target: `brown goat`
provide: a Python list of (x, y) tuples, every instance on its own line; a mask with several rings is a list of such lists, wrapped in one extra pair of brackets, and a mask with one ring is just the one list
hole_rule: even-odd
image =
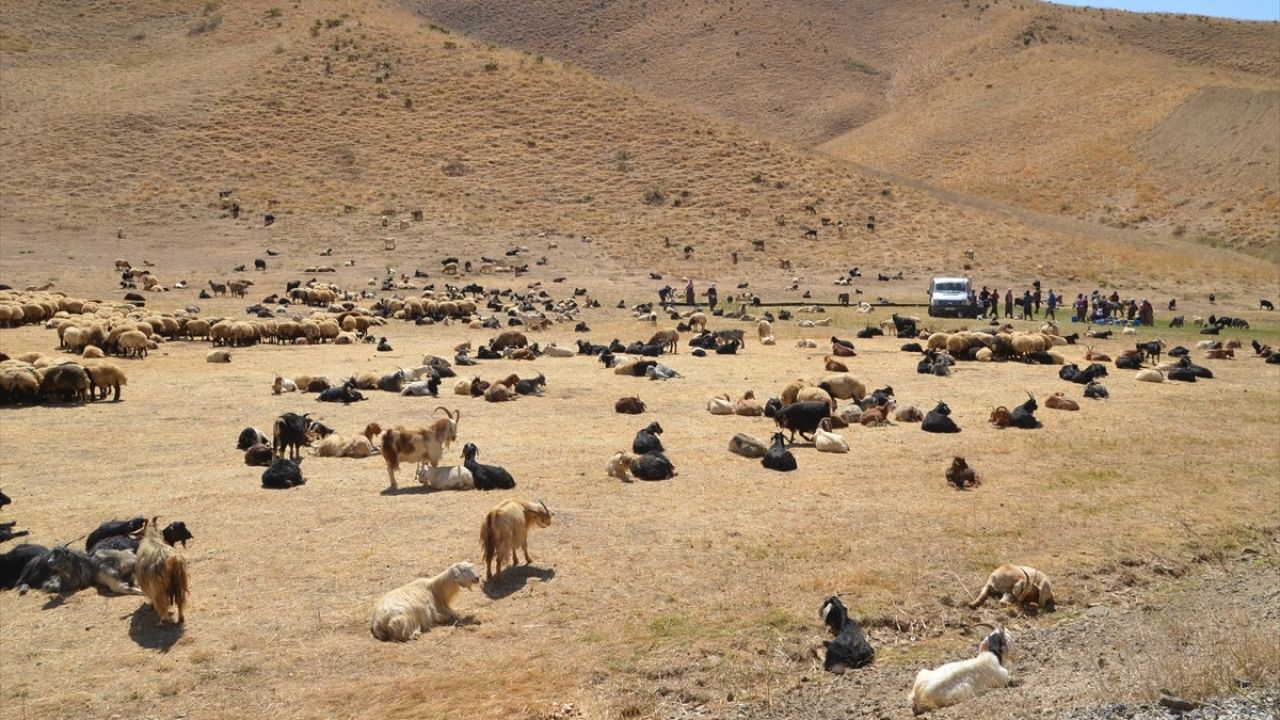
[(951, 465), (945, 472), (947, 481), (957, 489), (961, 490), (972, 487), (975, 487), (981, 484), (975, 472), (967, 463), (963, 457), (955, 456)]
[(1084, 355), (1084, 360), (1092, 362), (1107, 362), (1112, 360), (1111, 356), (1107, 355), (1108, 354), (1093, 351), (1090, 346), (1086, 345), (1086, 351)]
[(489, 382), (481, 380), (478, 376), (472, 379), (470, 390), (470, 395), (473, 397), (478, 397), (483, 396), (490, 386)]
[(830, 355), (824, 357), (824, 369), (829, 372), (848, 372), (848, 367), (843, 363), (833, 359)]
[(137, 551), (137, 562), (134, 570), (135, 578), (139, 587), (150, 602), (162, 624), (169, 622), (169, 611), (172, 606), (178, 609), (177, 623), (184, 623), (189, 588), (185, 558), (165, 542), (158, 525), (158, 518), (152, 518), (145, 526), (144, 534)]
[(498, 575), (502, 572), (504, 561), (509, 553), (512, 567), (518, 564), (517, 549), (523, 549), (526, 564), (531, 563), (527, 545), (529, 532), (535, 527), (547, 528), (552, 522), (552, 514), (543, 502), (533, 502), (525, 500), (509, 499), (501, 502), (488, 513), (481, 529), (481, 543), (486, 564), (486, 580), (491, 579), (494, 573), (491, 565), (496, 559)]
[(456, 439), (457, 425), (460, 420), (460, 409), (451, 413), (447, 408), (437, 406), (436, 410), (444, 410), (447, 418), (438, 418), (428, 425), (417, 428), (407, 428), (400, 426), (385, 431), (382, 438), (381, 453), (386, 463), (392, 489), (397, 487), (395, 474), (399, 467), (400, 462), (424, 461), (433, 468), (438, 467), (444, 450)]
[(1075, 401), (1067, 397), (1061, 392), (1056, 392), (1048, 397), (1045, 402), (1045, 406), (1052, 409), (1075, 411), (1079, 411), (1079, 404)]
[(645, 403), (635, 396), (621, 398), (615, 402), (615, 412), (622, 414), (642, 414), (646, 409)]
[(887, 426), (891, 424), (888, 419), (893, 411), (895, 406), (894, 402), (891, 401), (882, 406), (874, 407), (864, 411), (860, 414), (859, 419), (860, 424), (866, 427), (878, 427)]
[(735, 403), (734, 408), (735, 414), (741, 416), (758, 417), (764, 414), (763, 407), (755, 398), (753, 390), (747, 390), (743, 395), (741, 399)]
[(992, 412), (989, 418), (989, 422), (999, 428), (1004, 428), (1009, 426), (1010, 422), (1010, 412), (1006, 406), (997, 406)]
[(1224, 349), (1210, 349), (1205, 351), (1204, 357), (1208, 359), (1234, 359), (1234, 349), (1222, 348)]
[(505, 384), (499, 382), (492, 385), (485, 391), (484, 397), (487, 402), (506, 402), (514, 399), (518, 396)]

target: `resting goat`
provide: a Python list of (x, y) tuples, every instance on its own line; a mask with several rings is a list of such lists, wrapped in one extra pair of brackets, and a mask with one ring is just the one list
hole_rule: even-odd
[(947, 482), (959, 490), (963, 490), (972, 487), (978, 487), (981, 483), (975, 472), (967, 463), (964, 458), (956, 456), (945, 472)]
[(638, 455), (642, 455), (652, 451), (663, 452), (664, 448), (658, 435), (662, 434), (663, 430), (659, 423), (653, 422), (638, 432), (633, 442), (632, 452)]
[(486, 564), (486, 581), (490, 580), (494, 574), (492, 565), (496, 559), (497, 575), (501, 573), (505, 559), (510, 554), (511, 566), (518, 565), (517, 550), (523, 549), (526, 564), (532, 563), (527, 546), (529, 532), (535, 527), (547, 528), (552, 523), (552, 514), (542, 501), (534, 502), (525, 500), (509, 499), (500, 503), (488, 513), (481, 529), (481, 543)]
[(933, 710), (954, 705), (991, 690), (1009, 686), (1011, 676), (1005, 664), (1012, 659), (1012, 637), (1002, 626), (990, 634), (980, 643), (978, 656), (972, 659), (948, 663), (932, 670), (920, 670), (916, 677), (910, 697), (913, 713), (917, 715)]
[(933, 433), (957, 433), (961, 431), (954, 421), (950, 418), (951, 410), (945, 403), (940, 401), (937, 406), (926, 415), (921, 426), (922, 430)]
[(433, 578), (420, 578), (385, 594), (375, 605), (370, 627), (371, 632), (378, 640), (403, 642), (415, 639), (424, 631), (435, 625), (454, 621), (457, 617), (451, 606), (461, 588), (471, 589), (480, 582), (475, 570), (469, 562), (459, 562)]
[(773, 434), (772, 444), (762, 459), (762, 465), (767, 469), (784, 472), (795, 471), (798, 466), (794, 456), (785, 446), (785, 440), (781, 432)]
[(473, 443), (467, 443), (464, 447), (462, 455), (464, 459), (463, 468), (471, 475), (474, 488), (481, 490), (504, 489), (512, 489), (516, 487), (516, 483), (510, 473), (504, 467), (477, 463), (478, 447)]
[(1053, 609), (1054, 603), (1049, 579), (1045, 574), (1031, 567), (1004, 564), (991, 573), (987, 582), (978, 596), (969, 604), (969, 608), (978, 608), (990, 597), (1000, 597), (1000, 604), (1009, 604), (1032, 605), (1047, 609)]
[(835, 637), (833, 641), (823, 641), (826, 652), (824, 667), (827, 671), (838, 674), (870, 664), (874, 660), (875, 652), (867, 640), (859, 624), (848, 617), (847, 611), (841, 600), (836, 596), (830, 596), (821, 607), (818, 613)]

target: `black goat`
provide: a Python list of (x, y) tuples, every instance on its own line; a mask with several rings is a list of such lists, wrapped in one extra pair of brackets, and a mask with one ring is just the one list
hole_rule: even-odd
[(867, 640), (859, 624), (849, 618), (845, 606), (836, 595), (825, 600), (818, 613), (835, 637), (833, 641), (823, 641), (826, 652), (824, 667), (827, 671), (838, 674), (868, 665), (874, 660), (875, 652)]
[(313, 436), (324, 437), (333, 431), (310, 419), (309, 414), (299, 415), (292, 413), (285, 413), (278, 417), (274, 425), (272, 445), (274, 454), (278, 456), (283, 456), (286, 448), (290, 450), (290, 456), (294, 458), (300, 457), (300, 446), (309, 446)]
[(265, 434), (255, 428), (245, 427), (238, 436), (237, 449), (243, 451), (256, 444), (267, 444), (269, 441)]
[(1078, 343), (1079, 337), (1079, 333), (1073, 333), (1069, 335), (1063, 336), (1063, 339), (1067, 341), (1067, 344), (1073, 345)]
[(950, 418), (951, 410), (945, 403), (940, 401), (937, 406), (926, 415), (921, 425), (922, 431), (934, 433), (957, 433), (961, 431), (955, 422)]
[(969, 466), (964, 458), (955, 455), (951, 464), (945, 472), (946, 481), (960, 491), (971, 487), (975, 487), (981, 484), (977, 477), (976, 472)]
[(277, 457), (261, 476), (261, 483), (263, 488), (272, 489), (285, 489), (306, 484), (300, 469), (301, 458), (293, 460)]
[(830, 405), (823, 401), (805, 401), (790, 404), (779, 409), (773, 418), (780, 429), (790, 431), (790, 441), (794, 442), (795, 435), (799, 433), (803, 439), (811, 441), (822, 420), (830, 415)]
[(725, 355), (735, 355), (740, 345), (740, 341), (734, 339), (730, 339), (716, 346), (715, 351), (716, 354)]
[(345, 404), (365, 400), (362, 394), (355, 388), (355, 384), (353, 380), (347, 380), (343, 385), (325, 390), (318, 395), (317, 401), (322, 402), (339, 402)]
[(516, 481), (506, 469), (499, 466), (480, 464), (475, 459), (478, 454), (478, 447), (473, 443), (467, 443), (463, 449), (464, 466), (472, 475), (475, 488), (481, 490), (506, 489), (512, 489), (516, 487)]
[(514, 387), (518, 395), (541, 395), (545, 388), (546, 383), (544, 375), (539, 372), (536, 378), (519, 380)]
[(33, 560), (48, 552), (48, 548), (39, 545), (23, 543), (0, 555), (0, 589), (11, 589), (16, 587), (25, 567)]
[(1173, 381), (1191, 382), (1193, 383), (1197, 381), (1196, 374), (1187, 368), (1181, 367), (1177, 367), (1169, 370), (1166, 375), (1168, 380)]
[(459, 366), (473, 366), (477, 364), (476, 361), (470, 358), (465, 351), (461, 351), (455, 354), (454, 362)]
[(1163, 348), (1162, 343), (1158, 340), (1141, 343), (1136, 343), (1136, 349), (1142, 352), (1145, 356), (1146, 360), (1153, 362), (1159, 362)]
[[(102, 550), (119, 550), (136, 552), (141, 542), (141, 535), (126, 534), (108, 537), (89, 546), (88, 550), (91, 555)], [(175, 521), (166, 526), (162, 533), (165, 542), (172, 547), (179, 543), (186, 547), (187, 540), (195, 539), (183, 521)]]
[(48, 593), (72, 593), (86, 588), (95, 583), (118, 594), (137, 594), (137, 590), (122, 580), (120, 572), (111, 561), (116, 558), (92, 557), (81, 551), (72, 549), (64, 545), (58, 545), (30, 560), (25, 566), (17, 581), (19, 592), (24, 595), (30, 587), (37, 587)]
[(630, 471), (636, 478), (646, 481), (656, 481), (670, 479), (677, 474), (671, 461), (661, 452), (653, 451), (637, 457), (630, 466)]
[(1034, 413), (1039, 407), (1034, 397), (1028, 392), (1029, 397), (1027, 401), (1013, 409), (1010, 414), (1010, 424), (1015, 427), (1022, 429), (1036, 429), (1041, 427), (1041, 423), (1035, 418)]
[(841, 345), (852, 351), (855, 350), (854, 344), (850, 341), (839, 338), (835, 336), (831, 336), (831, 342), (835, 345)]
[(856, 333), (856, 337), (860, 339), (869, 339), (875, 337), (884, 335), (883, 331), (879, 328), (871, 325), (867, 325)]
[(1084, 397), (1092, 399), (1106, 399), (1110, 396), (1107, 390), (1101, 383), (1095, 382), (1089, 382), (1084, 390)]
[(144, 517), (136, 517), (129, 520), (112, 520), (104, 522), (87, 537), (85, 544), (85, 550), (91, 554), (99, 543), (109, 538), (120, 536), (140, 535), (147, 523)]
[(389, 392), (400, 392), (406, 378), (406, 372), (402, 369), (396, 370), (396, 372), (381, 376), (377, 382), (377, 388), (382, 391)]
[(904, 343), (899, 349), (904, 352), (918, 353), (923, 352), (923, 347), (917, 342)]
[(633, 441), (632, 452), (638, 455), (642, 455), (651, 452), (663, 452), (664, 448), (658, 436), (662, 434), (663, 430), (658, 422), (654, 421), (638, 432)]
[(784, 472), (795, 471), (798, 466), (794, 456), (785, 446), (785, 441), (781, 432), (776, 432), (772, 438), (772, 444), (762, 459), (762, 465), (767, 469)]
[(1120, 355), (1115, 360), (1115, 366), (1119, 369), (1127, 369), (1138, 370), (1143, 368), (1142, 362), (1143, 358), (1141, 354), (1134, 354), (1132, 355)]
[(764, 416), (771, 419), (775, 418), (783, 406), (780, 398), (775, 396), (769, 398), (766, 402), (764, 408)]

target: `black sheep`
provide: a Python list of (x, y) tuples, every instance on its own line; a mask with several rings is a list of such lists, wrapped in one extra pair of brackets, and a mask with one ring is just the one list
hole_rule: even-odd
[(826, 600), (820, 609), (819, 614), (835, 637), (833, 641), (823, 641), (826, 652), (824, 667), (827, 671), (838, 674), (868, 665), (874, 660), (875, 652), (867, 640), (859, 624), (849, 618), (845, 607), (838, 597), (832, 596)]
[(246, 450), (253, 445), (258, 444), (267, 444), (269, 441), (265, 434), (255, 428), (249, 427), (245, 427), (239, 435), (237, 445), (238, 450)]
[(1034, 413), (1038, 408), (1036, 400), (1028, 393), (1029, 397), (1027, 401), (1013, 409), (1010, 414), (1010, 424), (1015, 427), (1022, 429), (1035, 429), (1041, 427), (1041, 423), (1035, 418)]
[(10, 589), (14, 588), (28, 563), (48, 552), (48, 548), (39, 545), (23, 543), (0, 555), (0, 589)]
[(654, 421), (638, 432), (633, 441), (632, 452), (638, 455), (642, 455), (652, 452), (663, 452), (664, 448), (658, 435), (662, 434), (663, 430), (658, 422)]
[(762, 459), (762, 465), (767, 469), (784, 472), (794, 471), (798, 467), (794, 455), (786, 448), (784, 438), (781, 432), (776, 432), (772, 438), (772, 444)]
[(514, 479), (507, 470), (499, 466), (480, 464), (475, 459), (478, 453), (478, 447), (473, 443), (467, 443), (463, 450), (464, 466), (472, 475), (475, 488), (481, 490), (506, 489), (512, 489), (516, 487)]
[(795, 435), (799, 433), (803, 439), (808, 440), (812, 439), (822, 420), (830, 415), (830, 405), (823, 401), (806, 401), (793, 403), (781, 408), (776, 414), (774, 419), (779, 428), (790, 431), (790, 441), (794, 442)]
[(656, 481), (670, 479), (677, 474), (671, 461), (661, 452), (653, 451), (644, 454), (634, 460), (630, 467), (630, 472), (638, 479), (646, 481)]
[(272, 489), (286, 489), (305, 484), (300, 468), (301, 458), (294, 460), (282, 458), (276, 458), (264, 473), (261, 478), (262, 487)]
[(1092, 399), (1106, 399), (1110, 396), (1107, 390), (1101, 383), (1095, 382), (1091, 382), (1084, 388), (1084, 397)]
[(922, 431), (934, 433), (957, 433), (961, 431), (955, 422), (949, 417), (951, 410), (945, 403), (940, 401), (937, 406), (926, 415), (921, 425)]
[(143, 531), (146, 521), (144, 517), (136, 517), (129, 520), (112, 520), (104, 522), (96, 529), (88, 535), (85, 545), (86, 551), (91, 553), (96, 545), (110, 537), (137, 535)]

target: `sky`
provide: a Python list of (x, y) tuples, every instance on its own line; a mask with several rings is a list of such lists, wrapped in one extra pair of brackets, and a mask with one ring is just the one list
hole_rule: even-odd
[(1053, 0), (1061, 4), (1102, 7), (1142, 12), (1186, 13), (1252, 20), (1280, 20), (1280, 0), (1070, 0)]

